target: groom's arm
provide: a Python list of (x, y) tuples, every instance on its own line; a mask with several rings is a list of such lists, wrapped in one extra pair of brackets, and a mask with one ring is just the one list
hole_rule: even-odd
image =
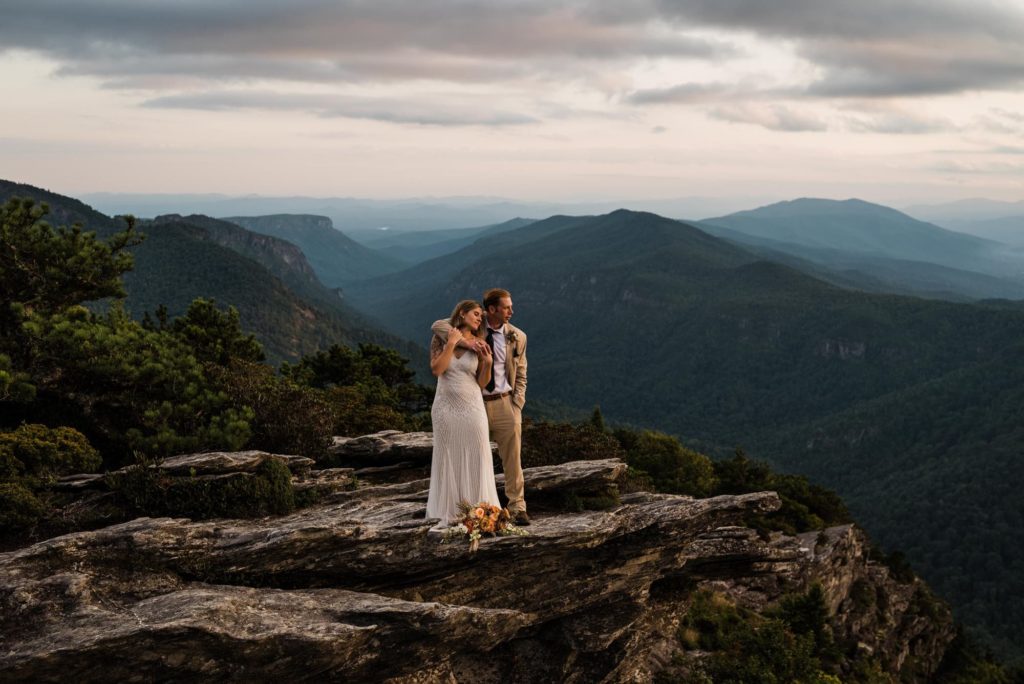
[(434, 322), (431, 326), (432, 332), (443, 341), (446, 341), (451, 331), (451, 326), (448, 320), (445, 319), (441, 319)]
[[(447, 340), (452, 328), (448, 320), (444, 319), (440, 319), (431, 324), (431, 329), (434, 335), (440, 338), (443, 343)], [(457, 346), (469, 349), (476, 351), (479, 338), (470, 336), (462, 338), (458, 343)]]
[(526, 354), (527, 344), (527, 336), (519, 330), (520, 339), (518, 343), (519, 349), (515, 374), (512, 401), (521, 411), (525, 404), (525, 400), (527, 381), (527, 358)]

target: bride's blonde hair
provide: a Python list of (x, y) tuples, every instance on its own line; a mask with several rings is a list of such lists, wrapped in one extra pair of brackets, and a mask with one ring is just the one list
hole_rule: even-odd
[[(453, 327), (458, 328), (462, 326), (464, 322), (463, 318), (466, 314), (475, 309), (483, 309), (482, 305), (478, 302), (474, 300), (463, 300), (456, 305), (449, 320), (449, 324)], [(475, 334), (480, 337), (480, 333), (484, 326), (483, 321)]]

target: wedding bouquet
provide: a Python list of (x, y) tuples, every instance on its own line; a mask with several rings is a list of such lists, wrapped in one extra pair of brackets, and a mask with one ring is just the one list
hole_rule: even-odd
[(485, 502), (473, 505), (461, 500), (458, 505), (460, 516), (459, 521), (445, 532), (443, 541), (448, 541), (452, 539), (466, 537), (470, 540), (469, 550), (472, 554), (478, 549), (481, 536), (485, 534), (492, 536), (526, 536), (528, 532), (512, 523), (512, 517), (508, 510)]

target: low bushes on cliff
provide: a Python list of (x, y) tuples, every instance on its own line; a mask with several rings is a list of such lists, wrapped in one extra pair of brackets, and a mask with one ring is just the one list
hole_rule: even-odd
[(849, 513), (838, 495), (799, 476), (775, 473), (766, 463), (751, 460), (739, 449), (732, 458), (717, 461), (684, 446), (674, 437), (660, 432), (620, 427), (608, 431), (599, 408), (588, 421), (579, 424), (525, 421), (523, 428), (522, 462), (524, 467), (558, 464), (574, 460), (619, 458), (627, 462), (629, 470), (621, 487), (627, 491), (645, 490), (702, 497), (763, 491), (778, 491), (783, 504), (780, 510), (767, 516), (752, 516), (747, 523), (759, 530), (777, 530), (789, 533), (805, 532), (852, 521)]
[(287, 514), (296, 508), (295, 496), (288, 467), (280, 459), (270, 458), (259, 465), (255, 473), (236, 473), (214, 476), (169, 477), (151, 464), (143, 463), (107, 477), (109, 484), (135, 512), (148, 515), (184, 516), (199, 519), (222, 517), (237, 518)]
[[(822, 670), (820, 642), (828, 643), (827, 627), (824, 623), (809, 625), (802, 621), (805, 611), (797, 611), (797, 621), (790, 622), (787, 610), (779, 610), (771, 618), (737, 606), (727, 596), (701, 590), (694, 595), (679, 631), (680, 642), (686, 649), (710, 652), (692, 664), (692, 679), (721, 684), (750, 684), (756, 682), (805, 682), (809, 684), (826, 684), (840, 681), (834, 676)], [(820, 595), (803, 600), (812, 603), (820, 600)]]
[(215, 369), (212, 374), (236, 407), (248, 409), (252, 413), (250, 438), (247, 447), (271, 452), (306, 456), (318, 460), (325, 455), (333, 434), (336, 410), (323, 392), (296, 383), (275, 373), (272, 368), (263, 364), (239, 359), (232, 361), (228, 367)]
[(284, 364), (281, 369), (282, 375), (300, 385), (323, 392), (327, 401), (334, 409), (332, 435), (355, 436), (391, 429), (410, 431), (429, 429), (429, 410), (432, 398), (432, 389), (416, 384), (407, 360), (394, 351), (374, 344), (361, 343), (354, 349), (341, 345), (333, 345), (326, 350), (305, 356), (295, 365)]
[(754, 528), (777, 530), (790, 534), (810, 531), (837, 524), (853, 522), (849, 512), (839, 496), (832, 491), (811, 483), (803, 476), (776, 473), (765, 463), (749, 459), (742, 450), (737, 449), (733, 457), (714, 462), (714, 469), (718, 480), (713, 494), (737, 494), (755, 491), (777, 491), (782, 502), (780, 510), (766, 517), (753, 517), (747, 522)]
[(51, 428), (37, 424), (25, 424), (12, 431), (0, 433), (0, 527), (6, 535), (17, 534), (35, 525), (47, 512), (45, 486), (61, 475), (95, 470), (100, 464), (100, 456), (81, 433), (69, 427)]

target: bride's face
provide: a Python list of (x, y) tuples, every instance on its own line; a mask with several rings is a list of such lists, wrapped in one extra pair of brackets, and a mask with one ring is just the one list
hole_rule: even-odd
[(474, 332), (479, 329), (482, 322), (483, 313), (481, 308), (476, 308), (465, 313), (463, 319), (466, 325)]

